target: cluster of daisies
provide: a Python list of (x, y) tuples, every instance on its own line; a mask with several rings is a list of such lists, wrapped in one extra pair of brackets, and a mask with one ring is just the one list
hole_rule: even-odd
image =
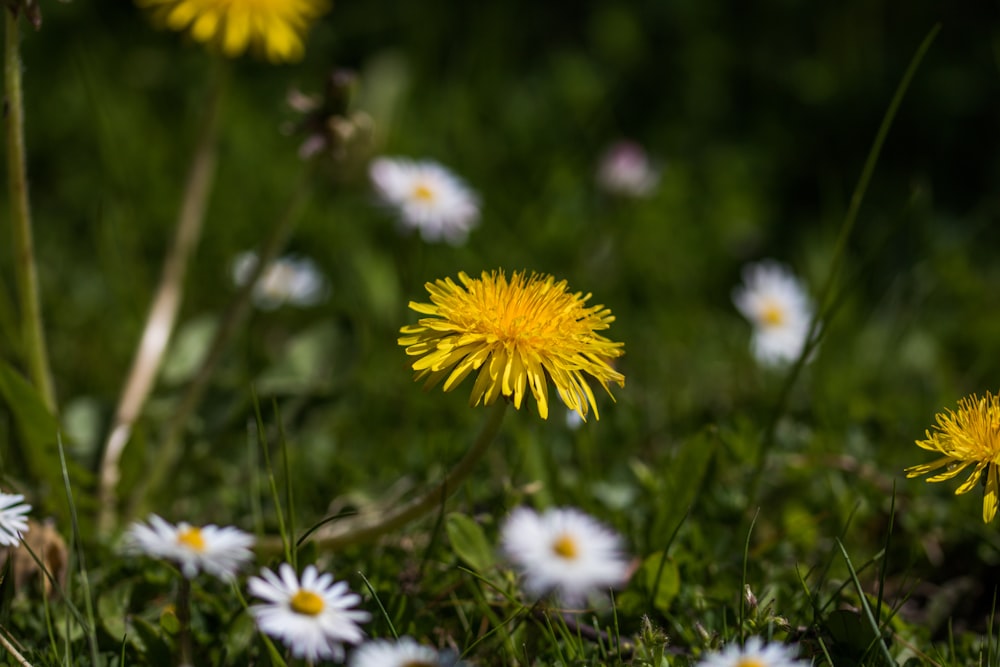
[[(410, 637), (366, 640), (361, 625), (371, 620), (371, 613), (358, 607), (363, 599), (329, 573), (320, 572), (315, 565), (306, 565), (300, 576), (289, 563), (281, 563), (275, 570), (264, 568), (247, 580), (247, 590), (256, 601), (247, 608), (260, 631), (283, 642), (292, 655), (314, 664), (322, 662), (344, 663), (351, 645), (350, 667), (434, 667), (462, 665), (453, 652), (423, 645)], [(525, 592), (532, 599), (548, 597), (562, 605), (577, 605), (593, 601), (595, 595), (625, 585), (632, 569), (619, 535), (590, 516), (574, 508), (554, 508), (540, 513), (524, 507), (513, 510), (500, 529), (500, 551), (520, 574)], [(136, 522), (126, 530), (124, 552), (173, 563), (185, 579), (193, 579), (203, 573), (231, 583), (253, 560), (254, 536), (232, 526), (172, 524), (154, 514), (145, 522)], [(733, 645), (705, 656), (698, 667), (730, 667), (751, 664), (767, 667), (800, 667), (795, 646), (767, 645), (753, 637), (742, 647)], [(22, 495), (0, 493), (0, 546), (16, 547), (28, 529), (27, 515), (31, 509)]]
[[(281, 563), (276, 570), (263, 568), (258, 576), (249, 577), (246, 588), (257, 601), (247, 608), (261, 631), (282, 641), (294, 656), (313, 662), (322, 660), (344, 662), (347, 645), (360, 645), (351, 653), (350, 664), (356, 667), (407, 665), (441, 665), (445, 660), (454, 665), (453, 655), (419, 644), (411, 638), (365, 642), (361, 625), (372, 619), (370, 613), (357, 607), (362, 599), (343, 581), (336, 581), (330, 573), (321, 573), (313, 564), (305, 567), (300, 577), (290, 563)], [(583, 603), (596, 591), (621, 586), (627, 580), (629, 566), (619, 536), (586, 514), (573, 509), (555, 509), (540, 513), (521, 507), (510, 514), (501, 531), (501, 551), (523, 576), (525, 591), (533, 598), (549, 595), (565, 604)], [(253, 560), (254, 537), (234, 527), (194, 526), (187, 523), (172, 524), (153, 514), (146, 522), (133, 523), (125, 537), (126, 552), (172, 562), (188, 580), (202, 573), (233, 582), (239, 572)]]
[[(372, 619), (368, 612), (357, 608), (362, 599), (343, 581), (336, 581), (330, 573), (320, 573), (314, 565), (307, 566), (300, 577), (289, 563), (283, 563), (274, 571), (266, 568), (248, 579), (247, 590), (258, 601), (247, 608), (261, 631), (284, 642), (293, 655), (314, 662), (319, 660), (344, 661), (346, 645), (362, 645), (352, 652), (350, 664), (359, 667), (412, 664), (439, 665), (446, 656), (407, 637), (397, 641), (379, 640), (365, 643), (360, 625)], [(501, 551), (523, 576), (525, 591), (533, 598), (550, 595), (564, 604), (584, 603), (594, 592), (623, 585), (628, 577), (628, 565), (619, 536), (586, 514), (573, 509), (555, 509), (540, 513), (521, 507), (510, 514), (501, 531)], [(126, 535), (126, 551), (176, 563), (183, 577), (193, 578), (202, 572), (230, 582), (253, 558), (254, 537), (234, 527), (195, 526), (185, 523), (174, 525), (153, 514), (146, 522), (133, 523)]]
[[(472, 229), (478, 224), (480, 214), (479, 197), (462, 179), (444, 166), (432, 160), (416, 160), (398, 157), (381, 157), (372, 161), (369, 167), (369, 176), (380, 202), (395, 212), (402, 227), (407, 230), (416, 230), (426, 242), (446, 241), (453, 244), (463, 243)], [(596, 173), (597, 185), (610, 194), (631, 198), (643, 198), (651, 195), (659, 184), (660, 172), (642, 146), (632, 141), (620, 141), (612, 145), (601, 158)]]

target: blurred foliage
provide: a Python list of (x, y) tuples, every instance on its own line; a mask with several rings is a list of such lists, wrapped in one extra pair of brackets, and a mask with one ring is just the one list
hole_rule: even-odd
[[(274, 509), (259, 477), (250, 388), (255, 386), (276, 447), (278, 418), (286, 436), (299, 525), (438, 478), (472, 438), (481, 410), (467, 408), (468, 382), (450, 394), (421, 392), (396, 341), (399, 327), (416, 320), (406, 303), (426, 300), (423, 283), (466, 271), (524, 268), (554, 274), (616, 313), (610, 337), (626, 343), (626, 388), (601, 404), (601, 420), (571, 430), (558, 411), (542, 423), (529, 407), (510, 416), (479, 481), (462, 490), (443, 530), (411, 533), (341, 557), (360, 562), (399, 630), (464, 645), (483, 638), (462, 605), (499, 606), (496, 592), (457, 567), (457, 558), (509, 593), (482, 542), (506, 508), (524, 500), (578, 505), (625, 533), (640, 569), (621, 601), (622, 631), (647, 638), (634, 655), (662, 655), (660, 629), (692, 656), (738, 624), (743, 547), (756, 511), (745, 582), (768, 590), (788, 635), (814, 647), (821, 636), (860, 660), (826, 615), (859, 604), (833, 540), (846, 543), (870, 592), (883, 588), (905, 644), (961, 637), (925, 653), (946, 664), (976, 656), (993, 604), (1000, 539), (980, 521), (981, 498), (902, 479), (901, 470), (927, 456), (913, 445), (940, 411), (968, 393), (998, 389), (998, 283), (1000, 12), (995, 4), (771, 0), (751, 6), (695, 1), (454, 3), (374, 1), (338, 4), (311, 32), (304, 63), (277, 67), (247, 59), (229, 62), (219, 171), (170, 356), (127, 452), (125, 490), (153, 464), (164, 422), (196, 370), (208, 337), (234, 294), (230, 262), (268, 234), (303, 178), (313, 190), (288, 248), (319, 263), (332, 288), (320, 307), (256, 312), (234, 342), (185, 437), (186, 458), (156, 510), (164, 515), (274, 529)], [(23, 30), (29, 164), (45, 315), (70, 458), (93, 472), (159, 274), (200, 117), (213, 58), (180, 35), (155, 29), (138, 9), (119, 0), (44, 4), (41, 31)], [(849, 245), (818, 356), (801, 377), (780, 420), (759, 498), (746, 495), (752, 464), (784, 374), (758, 369), (748, 351), (749, 330), (729, 301), (744, 262), (771, 256), (794, 267), (815, 292), (827, 277), (836, 236), (879, 121), (917, 45), (937, 21), (944, 26), (903, 101)], [(297, 115), (285, 102), (290, 90), (319, 94), (330, 71), (343, 66), (361, 75), (354, 106), (372, 115), (379, 153), (439, 159), (480, 193), (484, 218), (465, 246), (429, 245), (400, 229), (373, 201), (362, 163), (346, 173), (308, 169), (298, 157)], [(594, 187), (595, 163), (608, 144), (623, 137), (641, 142), (664, 167), (660, 187), (649, 200), (615, 199)], [(121, 636), (125, 623), (105, 610), (152, 601), (164, 581), (107, 575), (111, 586), (97, 597), (106, 642)], [(0, 442), (8, 480), (37, 478), (22, 451), (38, 438), (17, 433), (18, 407), (7, 397)], [(18, 365), (10, 249), (0, 243), (0, 358)], [(129, 621), (129, 654), (146, 655), (169, 643), (169, 624), (146, 607)], [(227, 629), (231, 645), (210, 647), (211, 632), (246, 622), (212, 608), (197, 630), (205, 651), (247, 651), (249, 628)], [(35, 504), (61, 514), (61, 488), (26, 489)], [(515, 645), (525, 637), (497, 634), (476, 650)], [(88, 510), (89, 478), (81, 472), (80, 505)]]

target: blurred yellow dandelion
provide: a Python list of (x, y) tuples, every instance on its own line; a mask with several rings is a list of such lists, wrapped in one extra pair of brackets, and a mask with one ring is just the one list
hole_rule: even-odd
[(410, 356), (418, 357), (412, 365), (418, 380), (426, 378), (427, 389), (444, 380), (443, 391), (450, 391), (475, 369), (479, 371), (470, 399), (470, 405), (491, 404), (500, 396), (510, 397), (518, 410), (529, 388), (544, 419), (549, 413), (548, 384), (551, 380), (564, 404), (585, 418), (590, 407), (599, 418), (594, 396), (584, 373), (593, 377), (610, 395), (609, 382), (624, 386), (624, 376), (612, 368), (609, 361), (624, 354), (623, 343), (614, 342), (595, 332), (607, 329), (615, 318), (603, 305), (586, 306), (592, 294), (568, 293), (566, 280), (556, 281), (552, 276), (514, 272), (508, 280), (502, 271), (484, 272), (478, 280), (459, 272), (460, 286), (450, 278), (425, 284), (432, 303), (410, 302), (409, 308), (428, 316), (419, 320), (417, 325), (402, 327), (399, 342)]
[(955, 494), (963, 494), (971, 490), (985, 474), (985, 490), (983, 506), (983, 520), (988, 523), (995, 517), (998, 507), (998, 489), (1000, 476), (1000, 397), (988, 393), (981, 398), (974, 394), (959, 401), (958, 410), (937, 414), (933, 432), (926, 431), (926, 440), (915, 441), (918, 447), (943, 454), (940, 458), (925, 464), (908, 467), (905, 471), (908, 479), (942, 469), (944, 470), (928, 478), (926, 482), (937, 482), (954, 478), (971, 465), (976, 465), (969, 476), (956, 490)]
[(177, 31), (187, 31), (198, 42), (216, 44), (227, 57), (237, 57), (250, 48), (261, 53), (271, 62), (285, 62), (301, 59), (304, 51), (303, 37), (310, 23), (329, 8), (328, 0), (136, 0), (138, 6), (151, 9), (156, 20)]

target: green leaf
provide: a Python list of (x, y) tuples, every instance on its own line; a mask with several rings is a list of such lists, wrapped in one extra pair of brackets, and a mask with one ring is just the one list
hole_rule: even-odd
[(115, 586), (98, 597), (97, 605), (98, 617), (103, 628), (109, 635), (117, 640), (130, 637), (126, 617), (127, 611), (133, 588), (132, 583), (126, 583)]
[(168, 634), (175, 635), (179, 633), (181, 628), (180, 621), (175, 611), (170, 608), (166, 608), (161, 614), (159, 620), (160, 625)]
[(146, 648), (145, 655), (149, 664), (155, 667), (171, 667), (173, 662), (172, 652), (170, 646), (164, 639), (156, 627), (140, 616), (132, 616), (131, 621), (141, 642)]
[(886, 660), (879, 652), (872, 650), (876, 643), (886, 639), (875, 634), (869, 622), (857, 611), (846, 609), (834, 611), (827, 615), (824, 625), (832, 640), (831, 653), (838, 657), (837, 664), (852, 665), (886, 665)]
[(202, 316), (184, 324), (174, 336), (161, 368), (160, 377), (165, 384), (178, 385), (191, 380), (200, 368), (207, 354), (210, 344), (218, 326), (217, 318), (213, 316)]
[[(42, 482), (43, 488), (38, 489), (38, 500), (64, 496), (53, 492), (63, 489), (61, 470), (56, 443), (60, 427), (58, 420), (48, 411), (36, 389), (6, 362), (0, 361), (0, 396), (11, 412), (21, 438), (18, 452), (23, 456), (27, 471), (36, 482)], [(63, 504), (54, 505), (49, 499), (44, 509), (50, 512), (62, 510), (61, 518), (67, 518)]]
[(647, 592), (648, 598), (659, 612), (667, 612), (672, 601), (680, 591), (680, 573), (676, 563), (669, 556), (665, 557), (662, 552), (657, 552), (648, 556), (643, 562), (635, 576), (634, 583)]
[(493, 547), (486, 538), (481, 526), (470, 517), (457, 513), (447, 515), (446, 522), (446, 530), (451, 544), (459, 558), (475, 571), (483, 572), (491, 568), (495, 563), (495, 555)]

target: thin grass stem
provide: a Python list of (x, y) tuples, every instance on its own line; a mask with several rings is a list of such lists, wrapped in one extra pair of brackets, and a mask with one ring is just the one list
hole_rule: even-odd
[(179, 665), (193, 665), (193, 651), (191, 631), (191, 583), (189, 579), (182, 575), (178, 586), (177, 603), (176, 611), (179, 624)]
[(849, 573), (859, 596), (861, 606), (875, 638), (874, 642), (878, 647), (886, 661), (887, 666), (896, 664), (882, 636), (878, 622), (873, 613), (862, 586), (848, 554), (842, 542), (838, 538), (836, 542), (843, 557), (847, 565)]
[(23, 667), (32, 667), (25, 657), (17, 650), (13, 644), (7, 637), (8, 631), (4, 628), (0, 628), (0, 643), (3, 647), (17, 663)]
[(217, 141), (221, 102), (225, 82), (223, 62), (218, 61), (205, 105), (205, 112), (186, 180), (171, 247), (164, 261), (161, 275), (143, 331), (117, 405), (113, 424), (104, 447), (99, 476), (98, 499), (98, 530), (104, 534), (111, 530), (117, 514), (117, 487), (120, 480), (120, 460), (131, 435), (133, 427), (152, 390), (172, 334), (183, 297), (183, 289), (189, 261), (200, 239), (217, 167)]
[(260, 406), (256, 391), (252, 389), (252, 397), (258, 432), (258, 438), (265, 465), (269, 487), (275, 509), (281, 543), (285, 561), (289, 563), (297, 570), (297, 565), (294, 558), (297, 551), (291, 547), (295, 535), (290, 534), (286, 527), (284, 510), (281, 505), (280, 495), (277, 488), (273, 467), (271, 463), (268, 444)]
[(941, 24), (935, 24), (928, 33), (915, 52), (894, 93), (881, 121), (850, 200), (848, 210), (841, 225), (824, 282), (818, 294), (817, 301), (819, 305), (811, 320), (802, 350), (790, 369), (766, 424), (756, 457), (748, 493), (748, 507), (754, 507), (757, 502), (757, 496), (769, 453), (774, 444), (777, 426), (786, 409), (793, 388), (805, 365), (821, 339), (824, 330), (819, 325), (829, 313), (834, 285), (862, 204), (884, 144), (905, 95), (919, 66), (941, 28)]
[(4, 67), (4, 83), (7, 149), (8, 185), (13, 242), (15, 276), (21, 316), (21, 344), (31, 381), (39, 393), (47, 409), (54, 415), (58, 410), (51, 374), (43, 325), (33, 237), (26, 162), (22, 78), (22, 64), (20, 55), (19, 16), (17, 12), (8, 8), (5, 12)]
[(755, 512), (748, 529), (742, 556), (742, 562), (741, 579), (739, 597), (739, 635), (741, 644), (745, 642), (746, 601), (744, 592), (747, 587), (747, 574), (751, 536), (760, 512), (759, 507)]
[(93, 600), (86, 563), (83, 551), (78, 515), (72, 491), (62, 438), (58, 435), (57, 440), (61, 473), (70, 513), (72, 530), (71, 539), (72, 550), (75, 554), (80, 568), (79, 574), (82, 585), (84, 606), (87, 622), (82, 624), (90, 650), (91, 664), (98, 665), (98, 643), (96, 635), (96, 625)]
[(381, 614), (388, 626), (393, 639), (399, 639), (399, 634), (393, 623), (391, 618), (376, 591), (368, 579), (362, 572), (358, 572), (358, 573), (372, 597), (375, 601), (379, 609)]
[(224, 313), (209, 345), (207, 353), (191, 383), (187, 386), (173, 414), (166, 425), (157, 456), (157, 464), (138, 485), (127, 511), (129, 516), (136, 516), (142, 513), (148, 500), (156, 494), (170, 477), (183, 453), (182, 437), (184, 430), (189, 424), (232, 339), (249, 314), (253, 290), (266, 269), (282, 251), (308, 198), (310, 180), (307, 173), (294, 192), (283, 214), (261, 246), (257, 254), (258, 260), (247, 281), (242, 285)]

